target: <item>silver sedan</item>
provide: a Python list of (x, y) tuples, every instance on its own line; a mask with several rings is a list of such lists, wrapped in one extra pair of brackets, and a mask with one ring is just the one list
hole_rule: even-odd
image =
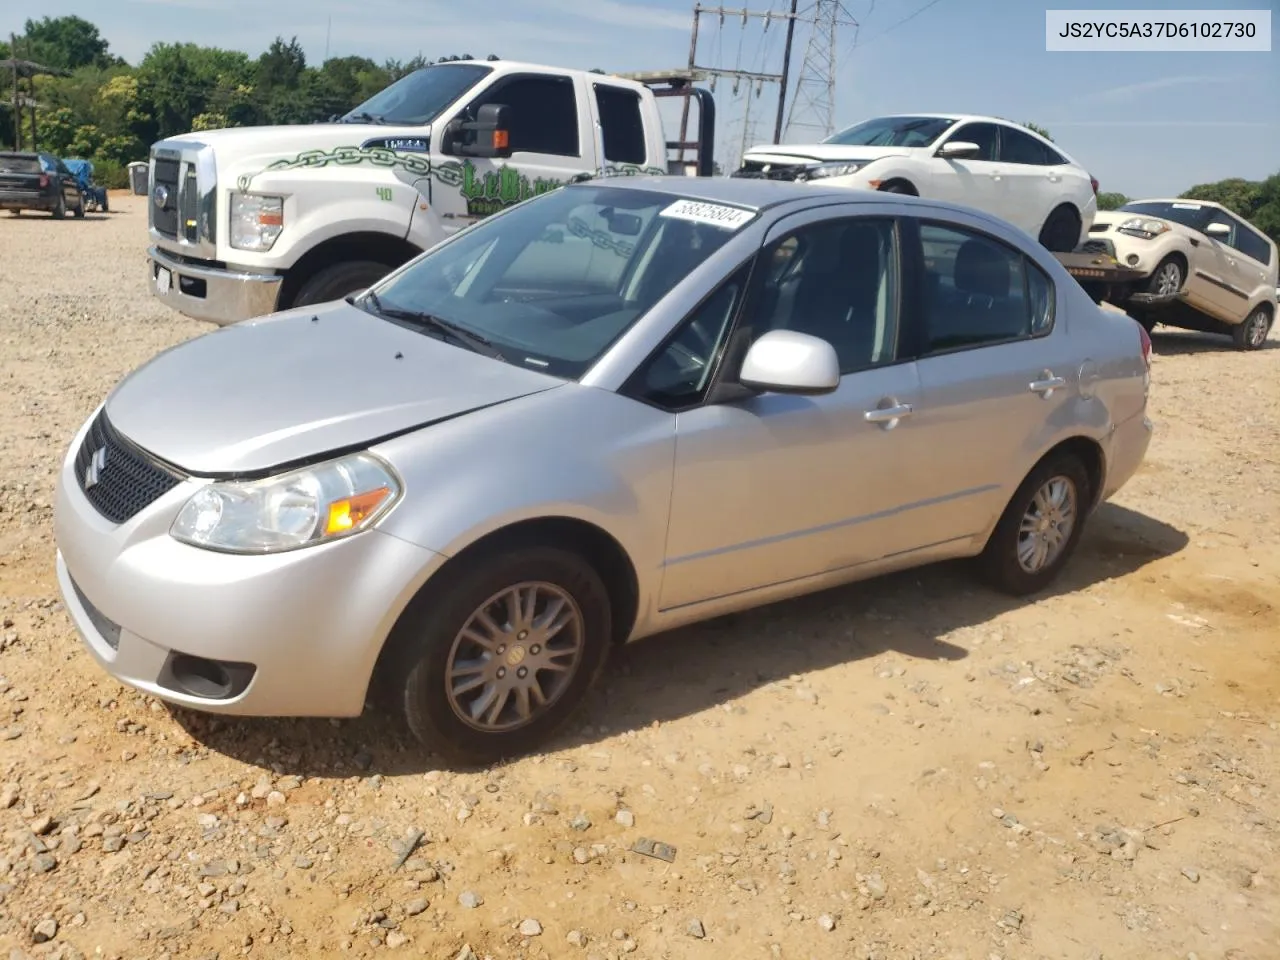
[(424, 744), (453, 761), (485, 762), (533, 749), (563, 724), (594, 684), (612, 646), (703, 619), (907, 567), (967, 556), (994, 587), (1021, 596), (1041, 590), (1064, 568), (1091, 511), (1130, 479), (1148, 449), (1149, 339), (1134, 320), (1100, 310), (1054, 258), (1018, 229), (973, 210), (915, 198), (745, 179), (615, 178), (569, 186), (518, 205), (462, 231), (354, 298), (229, 326), (162, 353), (125, 378), (75, 435), (57, 481), (57, 571), (68, 610), (93, 657), (118, 680), (178, 706), (235, 715), (355, 716), (373, 701), (393, 705)]

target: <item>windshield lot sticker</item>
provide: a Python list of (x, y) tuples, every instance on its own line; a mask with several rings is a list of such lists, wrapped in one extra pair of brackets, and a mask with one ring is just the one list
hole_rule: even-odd
[(1198, 211), (1202, 209), (1201, 204), (1189, 203), (1178, 203), (1176, 202), (1171, 205), (1175, 209), (1193, 210)]
[(661, 211), (661, 216), (702, 223), (729, 230), (738, 229), (756, 216), (753, 212), (723, 205), (682, 199)]

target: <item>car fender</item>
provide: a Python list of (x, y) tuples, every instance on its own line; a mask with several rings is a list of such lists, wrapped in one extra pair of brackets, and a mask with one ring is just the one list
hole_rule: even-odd
[(923, 196), (925, 192), (927, 173), (922, 164), (909, 157), (894, 156), (872, 160), (848, 176), (825, 178), (812, 181), (815, 185), (870, 189), (877, 189), (872, 183), (880, 184), (897, 179), (908, 180)]
[(641, 616), (655, 600), (665, 549), (674, 463), (675, 416), (606, 390), (572, 383), (487, 407), (376, 445), (372, 450), (387, 459), (404, 480), (405, 498), (378, 525), (380, 530), (451, 558), (499, 529), (528, 520), (558, 518), (587, 522), (612, 537), (624, 549), (637, 575)]

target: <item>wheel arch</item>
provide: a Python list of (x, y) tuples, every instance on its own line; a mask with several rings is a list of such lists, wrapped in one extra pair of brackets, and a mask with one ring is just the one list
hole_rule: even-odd
[(1042, 464), (1054, 456), (1065, 453), (1075, 456), (1082, 463), (1090, 485), (1087, 502), (1089, 513), (1099, 505), (1102, 492), (1105, 488), (1106, 460), (1102, 445), (1095, 439), (1083, 434), (1077, 434), (1056, 442), (1025, 469), (1014, 484), (1001, 510), (993, 520), (982, 542), (986, 543), (994, 535), (997, 525), (1025, 480)]
[(886, 192), (895, 186), (903, 187), (908, 195), (920, 197), (919, 190), (915, 183), (906, 176), (895, 174), (883, 180), (879, 188), (876, 188), (881, 192)]
[(418, 246), (400, 237), (380, 231), (361, 231), (328, 238), (309, 250), (286, 273), (281, 288), (277, 310), (289, 308), (304, 284), (319, 272), (334, 264), (348, 260), (371, 260), (387, 264), (388, 273), (423, 252)]

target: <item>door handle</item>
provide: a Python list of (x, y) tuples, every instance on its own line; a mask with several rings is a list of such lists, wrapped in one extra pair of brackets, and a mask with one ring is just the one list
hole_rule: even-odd
[(911, 404), (902, 403), (886, 407), (869, 410), (864, 413), (865, 420), (870, 423), (884, 424), (886, 429), (890, 429), (901, 419), (908, 416), (914, 411)]
[(1044, 397), (1047, 398), (1056, 390), (1065, 386), (1066, 382), (1065, 378), (1058, 376), (1053, 376), (1049, 371), (1045, 371), (1041, 379), (1033, 381), (1028, 384), (1028, 389), (1032, 392), (1040, 394)]

